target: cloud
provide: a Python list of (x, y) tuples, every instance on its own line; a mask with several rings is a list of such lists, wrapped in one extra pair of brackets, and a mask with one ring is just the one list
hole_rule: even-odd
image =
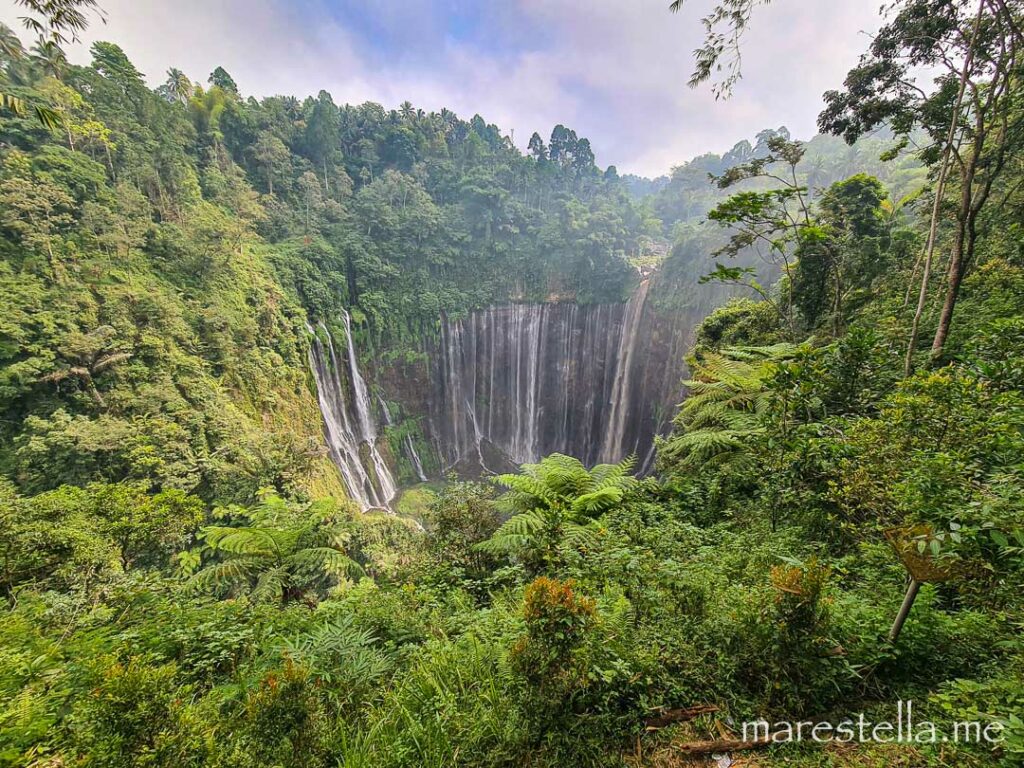
[[(879, 27), (877, 0), (779, 0), (757, 12), (743, 46), (744, 78), (729, 101), (716, 101), (708, 88), (691, 89), (685, 84), (692, 67), (692, 52), (701, 39), (700, 17), (710, 6), (710, 0), (691, 0), (680, 14), (669, 14), (666, 0), (524, 0), (489, 5), (466, 0), (219, 0), (101, 0), (109, 23), (93, 25), (84, 44), (69, 52), (73, 61), (88, 61), (87, 44), (96, 38), (117, 41), (154, 86), (173, 65), (201, 82), (218, 65), (232, 73), (244, 93), (259, 96), (285, 93), (302, 97), (326, 88), (339, 103), (373, 100), (392, 108), (406, 99), (428, 111), (448, 107), (464, 117), (478, 113), (513, 134), (517, 144), (524, 147), (533, 130), (544, 136), (559, 122), (590, 138), (600, 164), (616, 164), (620, 171), (657, 175), (699, 153), (723, 150), (763, 128), (786, 124), (796, 136), (812, 136), (823, 90), (837, 86), (869, 42), (862, 32)], [(0, 6), (0, 19), (15, 27), (18, 13), (9, 1)]]

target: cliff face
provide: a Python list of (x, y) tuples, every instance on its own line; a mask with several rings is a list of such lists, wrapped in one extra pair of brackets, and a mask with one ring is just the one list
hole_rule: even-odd
[(687, 333), (678, 333), (677, 318), (658, 313), (647, 301), (650, 284), (645, 280), (626, 304), (579, 305), (572, 303), (511, 304), (479, 310), (460, 320), (444, 320), (438, 345), (428, 354), (431, 364), (430, 430), (435, 433), (444, 466), (474, 465), (496, 471), (487, 461), (487, 447), (514, 464), (532, 461), (555, 451), (572, 455), (589, 464), (618, 461), (634, 453), (642, 469), (651, 467), (654, 435), (665, 425), (672, 406), (679, 400)]
[[(385, 505), (394, 491), (393, 474), (422, 480), (425, 465), (436, 476), (452, 470), (465, 475), (506, 471), (554, 452), (570, 454), (591, 465), (636, 456), (640, 472), (653, 468), (655, 435), (666, 430), (674, 409), (683, 396), (684, 358), (703, 310), (661, 309), (651, 298), (656, 288), (644, 279), (626, 303), (581, 305), (574, 303), (512, 303), (484, 308), (457, 319), (442, 318), (438, 335), (425, 341), (423, 363), (374, 371), (373, 378), (384, 399), (399, 405), (394, 419), (388, 407), (371, 408), (361, 376), (349, 361), (355, 352), (350, 344), (338, 344), (339, 351), (331, 352), (315, 339), (312, 353), (329, 444), (352, 496), (364, 506)], [(393, 453), (410, 466), (408, 472), (391, 472), (377, 460), (377, 436), (392, 436)]]

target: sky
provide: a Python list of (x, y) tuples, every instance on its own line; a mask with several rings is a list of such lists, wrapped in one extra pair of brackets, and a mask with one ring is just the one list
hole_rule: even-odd
[[(757, 10), (743, 44), (743, 77), (729, 100), (716, 100), (709, 86), (687, 87), (694, 49), (702, 39), (700, 20), (713, 1), (689, 0), (680, 13), (670, 14), (666, 0), (219, 0), (100, 0), (107, 23), (94, 22), (79, 44), (68, 50), (73, 63), (88, 63), (88, 44), (99, 38), (118, 43), (154, 87), (172, 65), (203, 84), (214, 67), (222, 66), (235, 78), (243, 95), (314, 95), (324, 88), (340, 103), (378, 102), (391, 109), (406, 100), (428, 112), (447, 107), (467, 119), (478, 113), (524, 147), (534, 130), (546, 139), (558, 122), (589, 138), (600, 166), (614, 164), (620, 172), (655, 177), (699, 154), (723, 151), (764, 128), (786, 126), (797, 138), (813, 137), (823, 92), (838, 87), (881, 23), (878, 0), (776, 0)], [(18, 12), (12, 0), (0, 0), (0, 20), (18, 30)]]

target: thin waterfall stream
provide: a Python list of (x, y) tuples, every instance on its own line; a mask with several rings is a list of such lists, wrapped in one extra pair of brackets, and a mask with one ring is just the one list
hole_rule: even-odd
[[(331, 458), (338, 467), (349, 495), (365, 510), (371, 507), (387, 507), (398, 491), (388, 464), (379, 452), (377, 444), (378, 433), (367, 386), (359, 371), (348, 313), (343, 311), (342, 320), (346, 338), (346, 355), (344, 361), (339, 356), (333, 339), (323, 323), (316, 329), (309, 327), (312, 337), (310, 349), (310, 364), (316, 381), (318, 400), (323, 418), (325, 436)], [(320, 338), (320, 333), (327, 338), (326, 345)]]

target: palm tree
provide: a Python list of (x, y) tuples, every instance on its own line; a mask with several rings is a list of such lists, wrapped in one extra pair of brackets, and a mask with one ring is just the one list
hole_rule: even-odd
[(20, 40), (17, 35), (11, 28), (0, 22), (0, 55), (7, 61), (15, 61), (23, 57), (24, 53), (24, 49)]
[(414, 106), (408, 101), (403, 101), (400, 106), (400, 114), (405, 121), (410, 121), (415, 114)]
[[(37, 103), (31, 103), (5, 90), (0, 90), (0, 107), (14, 113), (20, 117), (25, 117), (31, 111), (40, 123), (51, 130), (58, 128), (61, 122), (59, 114), (55, 110)], [(0, 22), (0, 64), (22, 60), (25, 56), (25, 51), (20, 40), (14, 31), (9, 27)]]
[(451, 132), (457, 120), (456, 114), (446, 108), (442, 108), (440, 112), (440, 116), (444, 133), (447, 134)]
[(508, 474), (495, 477), (495, 482), (509, 490), (504, 499), (515, 513), (488, 540), (477, 545), (483, 551), (516, 555), (533, 573), (549, 569), (558, 564), (565, 549), (585, 546), (592, 541), (596, 530), (594, 519), (619, 504), (636, 481), (631, 473), (636, 459), (631, 457), (617, 464), (600, 464), (589, 470), (577, 459), (557, 453), (544, 458), (537, 464), (523, 464), (520, 474)]
[(41, 36), (31, 50), (30, 61), (45, 75), (60, 80), (68, 64), (65, 53), (57, 43)]
[(207, 553), (213, 561), (189, 580), (194, 587), (233, 592), (245, 588), (253, 601), (270, 600), (282, 603), (295, 600), (311, 603), (332, 583), (344, 577), (361, 574), (362, 570), (346, 553), (344, 549), (349, 540), (348, 530), (337, 520), (333, 503), (325, 502), (298, 505), (287, 502), (271, 490), (266, 489), (260, 493), (260, 501), (250, 509), (233, 508), (228, 514), (238, 517), (242, 524), (234, 526), (209, 526), (200, 531)]
[(764, 433), (764, 419), (770, 402), (767, 381), (779, 363), (793, 356), (797, 350), (797, 346), (782, 343), (767, 347), (735, 347), (707, 353), (691, 364), (693, 378), (682, 383), (688, 388), (688, 395), (673, 421), (674, 433), (660, 445), (659, 460), (665, 467), (692, 470), (704, 465), (736, 465), (744, 468), (749, 459), (748, 449), (751, 439)]
[(172, 68), (167, 71), (168, 78), (164, 86), (165, 91), (169, 100), (173, 102), (177, 102), (184, 105), (187, 104), (194, 94), (194, 86), (190, 79), (180, 70), (176, 68)]
[[(21, 16), (20, 20), (25, 27), (39, 36), (39, 43), (36, 48), (43, 47), (48, 64), (57, 64), (54, 49), (60, 53), (61, 70), (67, 63), (59, 44), (78, 41), (78, 34), (88, 28), (90, 11), (105, 21), (105, 17), (96, 0), (18, 0), (18, 4), (25, 8), (31, 15)], [(50, 130), (58, 128), (62, 121), (59, 113), (48, 107), (37, 103), (31, 103), (6, 91), (0, 90), (0, 107), (23, 117), (32, 111), (40, 123)], [(24, 52), (20, 42), (9, 28), (0, 23), (0, 49), (5, 56), (14, 60), (23, 58)]]
[(65, 44), (69, 42), (78, 42), (80, 32), (84, 32), (89, 24), (89, 11), (105, 22), (105, 15), (98, 5), (98, 0), (17, 0), (17, 4), (41, 18), (29, 15), (20, 17), (20, 20), (29, 31), (34, 32), (41, 37), (46, 36), (56, 44)]

